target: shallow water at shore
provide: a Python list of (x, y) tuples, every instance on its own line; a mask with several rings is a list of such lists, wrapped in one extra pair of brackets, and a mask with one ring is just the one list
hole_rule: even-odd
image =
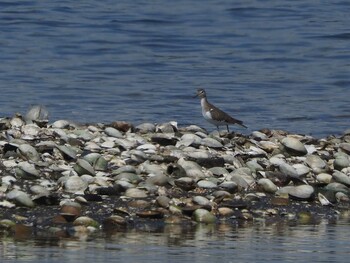
[(340, 262), (349, 256), (348, 235), (350, 228), (348, 219), (341, 219), (335, 224), (324, 220), (315, 225), (287, 224), (283, 222), (268, 224), (261, 222), (249, 223), (239, 226), (222, 224), (218, 225), (198, 225), (190, 229), (183, 229), (179, 226), (170, 225), (160, 230), (150, 229), (143, 231), (117, 232), (104, 236), (91, 237), (87, 240), (81, 237), (66, 239), (30, 239), (26, 240), (2, 239), (0, 246), (0, 254), (1, 262), (44, 262), (113, 262), (199, 262), (203, 263), (216, 261), (225, 262), (304, 262), (308, 261), (317, 262)]
[(343, 1), (325, 1), (321, 3), (275, 2), (248, 1), (187, 1), (117, 1), (105, 1), (96, 5), (96, 1), (73, 2), (52, 1), (48, 2), (29, 1), (0, 3), (0, 26), (4, 29), (0, 37), (2, 45), (1, 59), (0, 110), (2, 117), (18, 112), (25, 112), (30, 105), (43, 104), (49, 109), (51, 120), (64, 119), (83, 122), (126, 120), (138, 124), (146, 121), (157, 122), (176, 120), (180, 125), (197, 124), (211, 130), (215, 129), (202, 119), (198, 101), (191, 98), (197, 87), (206, 88), (210, 99), (235, 117), (243, 120), (252, 131), (262, 128), (283, 129), (293, 132), (310, 134), (319, 137), (341, 133), (349, 127), (349, 44), (347, 3)]

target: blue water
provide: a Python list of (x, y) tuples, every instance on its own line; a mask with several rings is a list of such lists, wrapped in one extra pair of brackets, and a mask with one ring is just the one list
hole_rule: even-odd
[(11, 116), (16, 112), (25, 113), (29, 106), (35, 104), (45, 105), (50, 113), (50, 121), (65, 119), (81, 122), (106, 122), (125, 120), (137, 124), (144, 122), (159, 123), (176, 119), (180, 126), (197, 124), (211, 131), (215, 128), (201, 118), (199, 102), (192, 97), (198, 87), (206, 88), (210, 101), (235, 117), (244, 121), (250, 130), (245, 133), (266, 127), (322, 137), (331, 134), (340, 134), (349, 127), (350, 46), (349, 15), (350, 2), (344, 1), (258, 1), (249, 0), (231, 1), (225, 0), (181, 1), (126, 1), (61, 1), (0, 1), (0, 91), (0, 116)]

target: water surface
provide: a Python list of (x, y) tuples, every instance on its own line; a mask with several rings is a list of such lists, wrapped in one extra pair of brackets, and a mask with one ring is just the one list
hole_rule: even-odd
[(200, 263), (213, 262), (339, 262), (345, 262), (350, 253), (348, 241), (348, 235), (350, 228), (348, 220), (342, 220), (336, 224), (324, 220), (316, 225), (302, 225), (288, 224), (284, 222), (269, 224), (263, 222), (238, 226), (222, 224), (218, 226), (212, 225), (199, 225), (190, 229), (174, 225), (169, 225), (162, 229), (145, 229), (141, 231), (117, 232), (103, 236), (84, 238), (83, 236), (67, 239), (43, 239), (25, 240), (2, 239), (0, 245), (0, 256), (1, 262), (35, 262), (39, 263), (46, 262), (107, 262), (196, 262)]
[(16, 112), (24, 113), (29, 106), (35, 104), (44, 104), (51, 113), (50, 120), (67, 119), (82, 122), (109, 122), (117, 120), (125, 120), (137, 124), (144, 122), (161, 122), (175, 120), (181, 125), (197, 124), (211, 131), (215, 128), (201, 118), (199, 102), (191, 98), (198, 87), (206, 88), (210, 100), (235, 117), (244, 121), (252, 131), (266, 127), (319, 136), (340, 134), (349, 127), (349, 97), (350, 19), (348, 14), (349, 4), (345, 1), (238, 1), (217, 0), (213, 1), (91, 1), (55, 1), (0, 1), (0, 58), (2, 62), (0, 68), (0, 115), (9, 116)]

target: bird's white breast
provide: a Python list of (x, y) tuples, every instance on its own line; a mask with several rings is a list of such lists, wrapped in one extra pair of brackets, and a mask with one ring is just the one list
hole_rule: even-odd
[(216, 126), (219, 126), (227, 124), (225, 122), (213, 120), (210, 110), (211, 109), (206, 109), (205, 104), (205, 100), (204, 98), (202, 99), (201, 100), (202, 114), (205, 119), (212, 124)]

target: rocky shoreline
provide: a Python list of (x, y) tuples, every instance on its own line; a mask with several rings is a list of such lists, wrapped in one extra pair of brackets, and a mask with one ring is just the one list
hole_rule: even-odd
[(279, 130), (262, 129), (247, 135), (214, 131), (208, 134), (205, 130), (197, 126), (178, 127), (176, 122), (158, 124), (146, 123), (136, 126), (126, 122), (80, 125), (61, 119), (50, 124), (46, 119), (47, 115), (41, 107), (33, 107), (24, 118), (18, 114), (11, 118), (0, 119), (1, 170), (0, 195), (0, 237), (25, 234), (30, 236), (35, 235), (69, 236), (83, 233), (88, 235), (97, 231), (124, 231), (137, 228), (145, 224), (169, 225), (173, 224), (191, 226), (195, 224), (235, 224), (248, 221), (281, 221), (307, 223), (315, 223), (322, 219), (334, 220), (349, 210), (350, 164), (350, 130), (338, 137), (332, 136), (320, 139)]

